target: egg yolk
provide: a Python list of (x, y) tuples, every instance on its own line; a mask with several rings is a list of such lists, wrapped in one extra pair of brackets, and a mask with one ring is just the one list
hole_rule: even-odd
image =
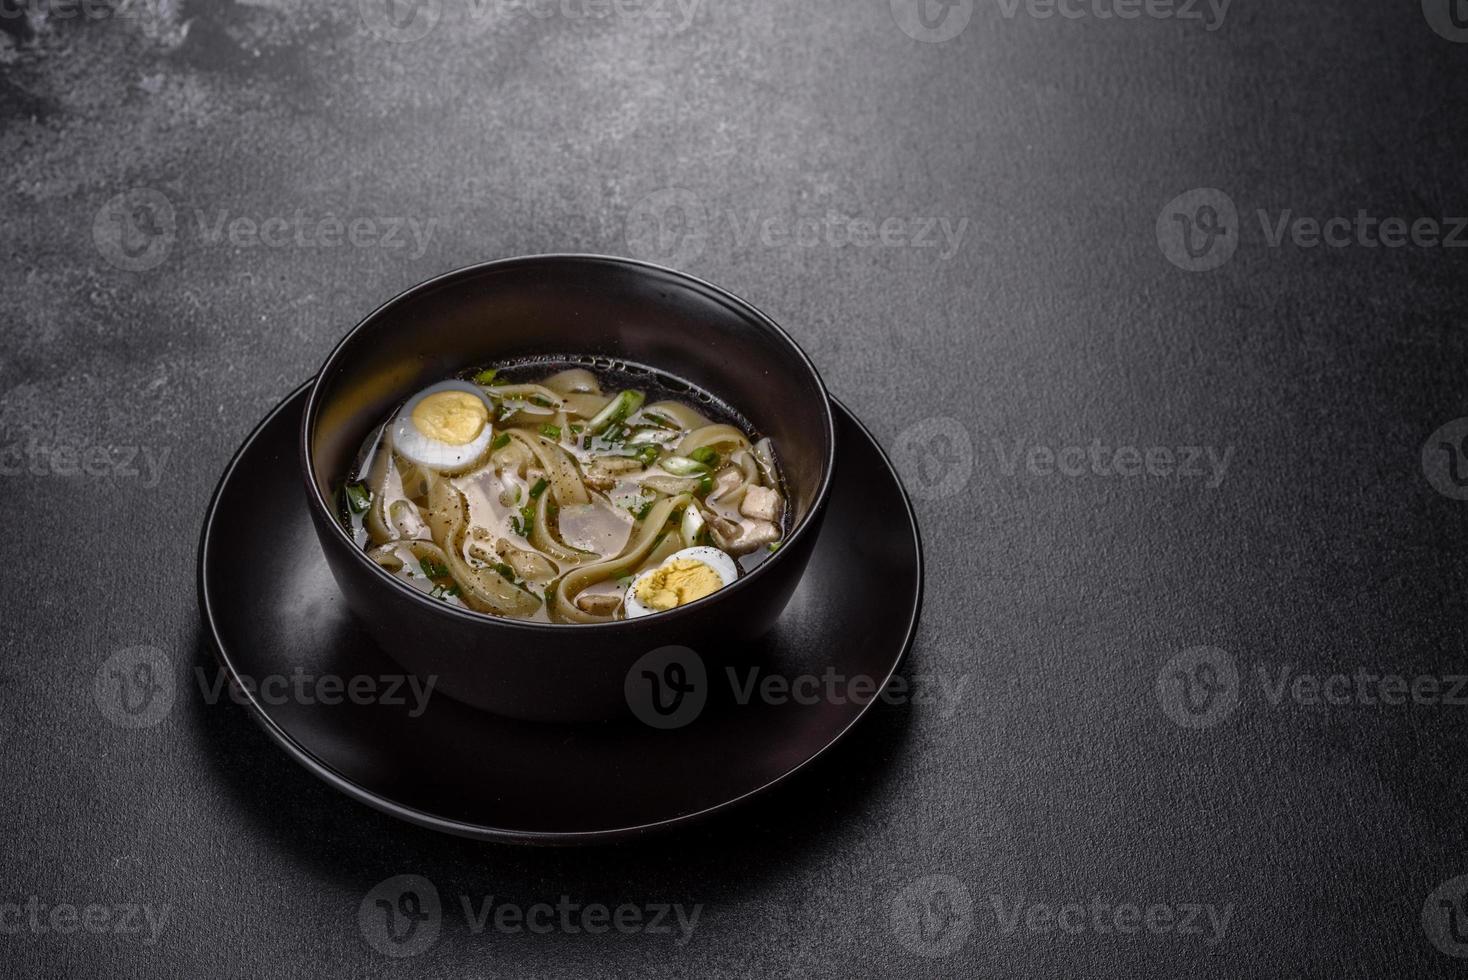
[(706, 597), (721, 588), (723, 583), (716, 571), (706, 563), (683, 557), (663, 565), (642, 579), (637, 586), (637, 597), (647, 608), (663, 611)]
[(414, 426), (425, 436), (438, 442), (450, 445), (464, 445), (478, 437), (488, 422), (488, 411), (482, 399), (463, 391), (441, 391), (425, 396), (414, 408), (411, 415)]

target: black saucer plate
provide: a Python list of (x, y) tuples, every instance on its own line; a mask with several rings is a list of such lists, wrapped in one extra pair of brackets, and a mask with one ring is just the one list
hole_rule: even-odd
[[(252, 433), (226, 470), (207, 513), (200, 546), (199, 593), (205, 629), (227, 674), (247, 692), (249, 709), (268, 734), (297, 761), (342, 792), (397, 817), (449, 833), (510, 843), (577, 844), (634, 837), (706, 817), (776, 786), (835, 745), (871, 706), (860, 686), (885, 684), (906, 654), (916, 629), (922, 590), (921, 544), (910, 504), (892, 467), (871, 436), (838, 402), (838, 461), (826, 523), (802, 584), (774, 630), (752, 649), (732, 680), (726, 668), (710, 667), (708, 705), (690, 724), (668, 730), (627, 722), (572, 726), (519, 722), (481, 712), (432, 693), (423, 710), (406, 684), (391, 692), (402, 672), (353, 622), (319, 549), (297, 473), (297, 439), (305, 385), (286, 398)], [(764, 680), (776, 674), (774, 696), (743, 695), (751, 676)], [(799, 678), (798, 697), (781, 693), (783, 683)]]

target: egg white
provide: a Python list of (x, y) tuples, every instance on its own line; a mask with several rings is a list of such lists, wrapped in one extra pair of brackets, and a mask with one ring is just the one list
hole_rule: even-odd
[(657, 610), (646, 606), (638, 599), (637, 590), (643, 581), (665, 566), (678, 559), (692, 559), (710, 567), (720, 579), (720, 588), (727, 587), (738, 579), (738, 567), (730, 556), (717, 548), (706, 546), (695, 546), (678, 551), (668, 556), (662, 563), (638, 576), (627, 589), (624, 600), (626, 618), (636, 618), (670, 610)]
[[(480, 388), (470, 382), (458, 381), (446, 381), (423, 389), (407, 401), (394, 418), (391, 427), (392, 448), (407, 460), (417, 465), (437, 471), (452, 472), (467, 469), (484, 457), (493, 439), (493, 406)], [(468, 393), (483, 401), (490, 420), (475, 439), (462, 445), (453, 445), (431, 438), (419, 430), (412, 420), (413, 411), (425, 397), (443, 391), (456, 391)]]

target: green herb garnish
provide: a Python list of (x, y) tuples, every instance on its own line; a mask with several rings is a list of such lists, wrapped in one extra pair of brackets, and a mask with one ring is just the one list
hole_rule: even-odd
[(637, 457), (646, 468), (657, 462), (660, 452), (658, 446), (654, 445), (647, 445), (638, 450)]
[(366, 512), (371, 504), (371, 493), (364, 483), (358, 482), (344, 484), (343, 493), (347, 506), (352, 513), (359, 514)]
[(474, 375), (473, 380), (476, 384), (487, 386), (493, 384), (498, 374), (498, 369), (491, 368), (482, 370)]
[(559, 441), (562, 433), (559, 427), (552, 424), (546, 424), (541, 427), (541, 434), (547, 438), (555, 441)]
[(718, 463), (720, 458), (718, 453), (710, 447), (704, 446), (689, 452), (688, 457), (711, 468)]
[(426, 558), (419, 561), (419, 563), (424, 575), (431, 579), (448, 577), (450, 571), (446, 566), (442, 565), (431, 559)]
[(543, 478), (539, 478), (530, 490), (530, 495), (531, 499), (538, 499), (548, 486), (547, 481)]
[(500, 450), (509, 444), (511, 438), (508, 432), (503, 432), (491, 442), (490, 448), (492, 452)]
[(622, 422), (643, 404), (645, 397), (642, 392), (629, 390), (621, 392), (606, 405), (588, 424), (589, 429), (593, 434), (601, 432), (611, 426)]
[(711, 492), (714, 486), (714, 481), (712, 476), (706, 474), (699, 479), (697, 489), (697, 493), (705, 496)]

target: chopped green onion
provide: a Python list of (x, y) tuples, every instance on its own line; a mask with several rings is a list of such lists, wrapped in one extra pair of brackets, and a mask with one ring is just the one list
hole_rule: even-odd
[(420, 567), (426, 577), (431, 579), (448, 577), (450, 571), (446, 566), (439, 564), (430, 558), (420, 560)]
[(782, 543), (779, 541), (775, 541), (768, 544), (768, 550), (773, 553), (778, 550)]
[(496, 563), (490, 566), (490, 567), (504, 578), (514, 584), (518, 584), (514, 570), (510, 565), (503, 563)]
[(658, 413), (648, 412), (644, 412), (642, 416), (642, 420), (659, 427), (667, 429), (677, 430), (681, 430), (681, 426), (673, 420)]
[(509, 444), (511, 438), (508, 432), (501, 432), (491, 443), (490, 448), (492, 452), (500, 450)]
[(530, 497), (535, 500), (544, 492), (548, 485), (547, 481), (543, 478), (539, 478), (530, 490)]
[(691, 458), (673, 455), (661, 460), (660, 464), (664, 470), (676, 476), (702, 476), (708, 474), (709, 470), (708, 466)]
[(639, 521), (645, 519), (652, 508), (654, 503), (654, 499), (649, 498), (642, 501), (639, 506), (634, 507), (630, 506), (628, 508)]
[(592, 434), (598, 434), (612, 425), (623, 421), (643, 404), (645, 397), (641, 391), (627, 390), (621, 392), (589, 421), (588, 428)]
[(700, 478), (696, 492), (701, 495), (706, 495), (710, 493), (714, 486), (714, 481), (711, 475), (706, 474)]
[(710, 447), (704, 446), (694, 450), (688, 454), (689, 458), (710, 467), (716, 466), (720, 458), (718, 453)]
[(642, 446), (637, 454), (637, 458), (643, 463), (644, 467), (650, 466), (657, 462), (660, 452), (659, 447), (652, 445)]
[(473, 380), (477, 385), (488, 386), (493, 384), (498, 373), (497, 369), (490, 368), (482, 370), (474, 375)]
[(573, 436), (579, 436), (582, 432), (584, 428), (581, 424), (570, 424), (570, 430)]
[(439, 585), (435, 585), (428, 595), (433, 598), (447, 599), (449, 597), (456, 597), (460, 595), (461, 591), (457, 585), (446, 587)]
[(502, 423), (513, 417), (523, 406), (522, 402), (506, 400), (501, 406), (496, 420)]
[(561, 429), (557, 426), (550, 424), (546, 424), (541, 427), (541, 434), (549, 439), (558, 441), (561, 437)]
[(357, 482), (344, 484), (344, 496), (348, 507), (352, 513), (359, 514), (363, 513), (369, 509), (371, 502), (371, 492), (363, 483)]

